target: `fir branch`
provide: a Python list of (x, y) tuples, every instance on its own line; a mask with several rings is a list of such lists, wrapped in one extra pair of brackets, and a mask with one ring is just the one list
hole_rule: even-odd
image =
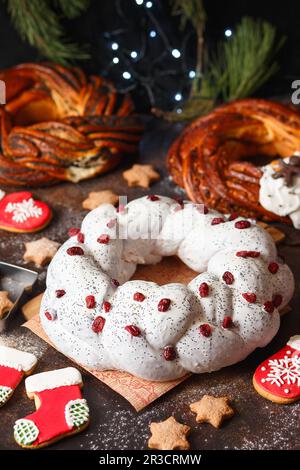
[(276, 30), (270, 23), (245, 16), (237, 27), (233, 37), (219, 45), (215, 55), (209, 62), (205, 79), (212, 83), (210, 91), (215, 97), (225, 101), (229, 101), (250, 96), (276, 73), (279, 67), (274, 57), (285, 42), (285, 38), (281, 37), (278, 41), (276, 35)]
[(172, 6), (172, 14), (181, 16), (180, 21), (180, 26), (183, 30), (188, 22), (192, 22), (191, 23), (196, 31), (200, 24), (205, 25), (206, 21), (206, 14), (203, 2), (203, 0), (171, 0)]
[(184, 120), (189, 120), (211, 111), (218, 102), (227, 102), (235, 99), (244, 98), (252, 95), (277, 72), (279, 66), (274, 57), (285, 42), (284, 36), (277, 40), (276, 29), (268, 22), (245, 17), (237, 26), (233, 36), (219, 44), (214, 52), (206, 55), (204, 59), (206, 65), (202, 76), (195, 77), (196, 85), (192, 86), (192, 92), (190, 98), (184, 103), (181, 114), (174, 112), (165, 114), (166, 118), (173, 121)]
[(56, 0), (56, 3), (63, 13), (68, 19), (73, 19), (79, 16), (85, 11), (87, 10), (90, 4), (90, 0)]
[(181, 16), (180, 23), (180, 28), (184, 29), (187, 23), (191, 22), (195, 30), (197, 36), (196, 53), (195, 77), (191, 89), (190, 98), (192, 98), (199, 93), (201, 82), (203, 78), (204, 36), (205, 28), (207, 17), (204, 5), (203, 0), (171, 0), (172, 6), (172, 14)]
[[(89, 58), (89, 54), (78, 45), (69, 41), (65, 36), (64, 29), (60, 22), (60, 16), (53, 8), (53, 2), (50, 0), (5, 0), (14, 25), (23, 40), (27, 40), (31, 46), (36, 47), (43, 56), (55, 62), (65, 65), (75, 60), (81, 60)], [(60, 0), (59, 3), (65, 15), (71, 18), (78, 14), (85, 9), (89, 3), (85, 0)]]

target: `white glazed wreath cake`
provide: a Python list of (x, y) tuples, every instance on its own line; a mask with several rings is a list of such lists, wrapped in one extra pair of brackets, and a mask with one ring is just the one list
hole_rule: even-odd
[[(48, 336), (58, 349), (80, 363), (99, 370), (112, 369), (123, 370), (145, 379), (160, 381), (178, 378), (189, 372), (200, 373), (214, 371), (242, 360), (257, 347), (263, 347), (275, 336), (280, 324), (279, 309), (288, 303), (294, 291), (293, 276), (288, 266), (277, 260), (276, 248), (269, 234), (253, 222), (237, 216), (224, 216), (189, 202), (179, 202), (163, 196), (147, 196), (133, 201), (117, 210), (111, 205), (103, 205), (89, 213), (82, 222), (81, 229), (71, 231), (72, 236), (62, 245), (49, 266), (47, 278), (47, 289), (42, 302), (40, 315), (42, 324)], [(130, 280), (138, 263), (158, 263), (163, 256), (176, 255), (190, 268), (200, 273), (187, 285), (176, 283), (159, 286), (153, 282)], [(149, 240), (149, 219), (152, 226), (152, 238)], [(124, 235), (127, 228), (128, 238)]]

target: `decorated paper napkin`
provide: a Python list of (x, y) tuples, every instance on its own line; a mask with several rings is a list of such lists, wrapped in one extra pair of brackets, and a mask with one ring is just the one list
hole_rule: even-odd
[[(141, 379), (125, 372), (117, 371), (100, 371), (83, 366), (81, 367), (125, 398), (134, 407), (136, 411), (140, 411), (148, 405), (186, 379), (188, 375), (182, 378), (164, 382), (152, 382)], [(52, 346), (54, 346), (45, 333), (40, 323), (38, 314), (23, 325)]]

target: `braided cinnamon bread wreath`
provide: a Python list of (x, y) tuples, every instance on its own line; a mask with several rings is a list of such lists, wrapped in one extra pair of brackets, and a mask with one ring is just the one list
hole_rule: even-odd
[(124, 154), (136, 152), (143, 128), (135, 117), (129, 117), (133, 110), (133, 105), (129, 95), (119, 95), (110, 82), (98, 76), (87, 77), (82, 70), (75, 68), (67, 68), (54, 64), (20, 64), (0, 73), (0, 79), (6, 83), (7, 103), (0, 111), (1, 129), (0, 168), (0, 184), (11, 185), (35, 185), (50, 184), (61, 180), (78, 181), (89, 178), (113, 168)]
[[(207, 116), (199, 118), (186, 127), (173, 144), (168, 153), (168, 169), (175, 182), (186, 190), (188, 197), (195, 202), (201, 202), (222, 212), (235, 212), (248, 217), (255, 217), (271, 220), (289, 221), (288, 216), (297, 210), (299, 221), (300, 195), (294, 202), (292, 210), (285, 194), (287, 187), (282, 169), (282, 164), (271, 163), (272, 174), (267, 183), (267, 191), (261, 184), (266, 182), (263, 178), (266, 168), (269, 176), (270, 168), (254, 165), (255, 157), (263, 156), (271, 160), (274, 156), (283, 158), (286, 166), (290, 163), (288, 157), (300, 151), (300, 115), (295, 109), (270, 101), (255, 99), (246, 99), (236, 101), (217, 108)], [(294, 160), (293, 170), (296, 174), (295, 166), (299, 168), (300, 159)], [(284, 199), (287, 207), (280, 207), (279, 199)]]

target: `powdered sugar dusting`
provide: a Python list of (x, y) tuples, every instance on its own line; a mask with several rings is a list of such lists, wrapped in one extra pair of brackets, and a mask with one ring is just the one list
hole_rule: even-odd
[(29, 352), (35, 355), (38, 359), (42, 357), (46, 350), (48, 346), (45, 342), (41, 340), (36, 336), (24, 328), (18, 328), (18, 329), (3, 333), (0, 334), (0, 345), (6, 346), (18, 349), (22, 351)]

